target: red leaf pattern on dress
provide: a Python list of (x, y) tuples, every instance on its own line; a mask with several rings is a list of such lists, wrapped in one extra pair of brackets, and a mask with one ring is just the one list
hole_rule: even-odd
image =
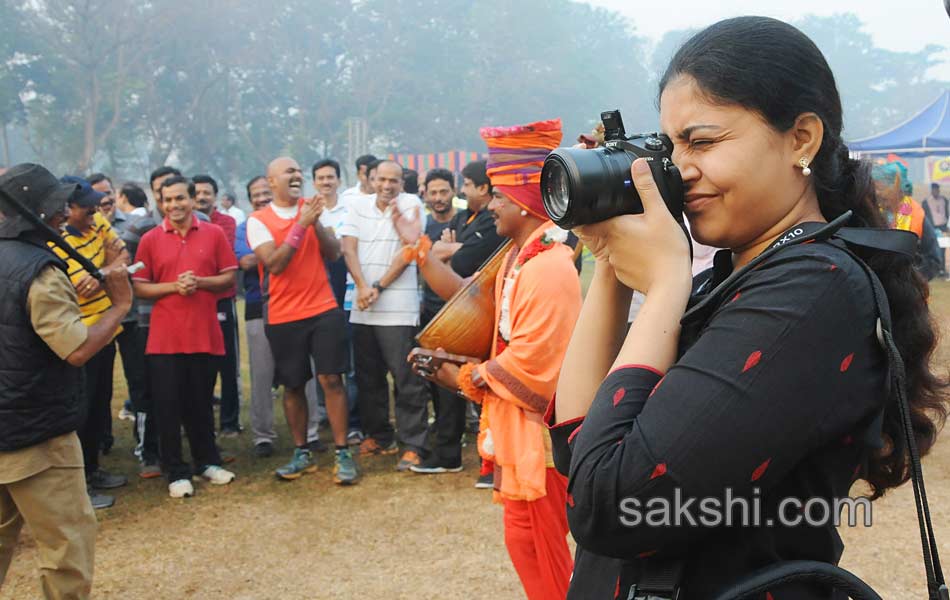
[(754, 482), (762, 477), (766, 471), (770, 463), (771, 458), (769, 458), (755, 469), (752, 474), (751, 481)]
[(616, 407), (621, 401), (625, 395), (625, 388), (620, 388), (614, 393), (613, 398), (613, 405)]
[(840, 372), (844, 373), (848, 370), (851, 365), (854, 358), (854, 352), (845, 357), (842, 361), (840, 365)]
[(655, 467), (650, 477), (650, 480), (654, 479), (663, 475), (667, 472), (667, 467), (666, 463), (658, 463)]
[(743, 369), (743, 373), (749, 370), (755, 366), (759, 363), (762, 355), (761, 351), (757, 350), (752, 352), (747, 359)]

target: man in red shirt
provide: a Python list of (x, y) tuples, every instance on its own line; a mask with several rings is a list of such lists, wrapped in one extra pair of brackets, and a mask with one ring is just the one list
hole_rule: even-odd
[[(217, 307), (217, 316), (224, 338), (225, 354), (218, 362), (217, 370), (221, 378), (221, 399), (219, 419), (221, 437), (235, 437), (242, 431), (240, 421), (239, 350), (239, 337), (234, 300), (237, 288), (232, 288), (219, 295)], [(195, 209), (209, 217), (210, 223), (220, 226), (233, 250), (236, 237), (236, 223), (234, 218), (216, 209), (218, 185), (215, 179), (208, 175), (199, 174), (192, 177), (195, 190)]]
[[(220, 467), (221, 459), (215, 443), (212, 398), (216, 372), (216, 359), (225, 353), (223, 336), (216, 317), (217, 298), (224, 292), (234, 288), (237, 263), (232, 247), (219, 227), (201, 221), (193, 215), (195, 204), (195, 187), (186, 178), (175, 176), (165, 180), (160, 188), (165, 220), (143, 236), (135, 258), (146, 266), (133, 277), (136, 297), (154, 301), (146, 350), (150, 368), (152, 393), (160, 443), (162, 468), (169, 482), (169, 495), (176, 498), (192, 496), (194, 491), (191, 481), (193, 472), (199, 473), (213, 484), (228, 484), (234, 479), (234, 474)], [(181, 433), (183, 425), (188, 436), (195, 467), (194, 471), (182, 458)]]
[(355, 461), (347, 445), (348, 411), (346, 393), (341, 376), (346, 370), (346, 323), (344, 314), (338, 305), (327, 277), (324, 261), (334, 261), (340, 257), (340, 245), (333, 233), (322, 226), (318, 219), (326, 204), (320, 195), (302, 200), (303, 175), (298, 162), (282, 156), (268, 166), (267, 179), (273, 193), (273, 200), (269, 205), (253, 213), (247, 220), (247, 241), (259, 260), (262, 293), (266, 300), (264, 311), (266, 336), (270, 343), (275, 363), (275, 381), (285, 386), (284, 409), (290, 431), (296, 446), (291, 462), (275, 471), (279, 478), (292, 480), (316, 469), (307, 441), (308, 407), (304, 392), (306, 383), (312, 378), (311, 360), (324, 393), (328, 415), (336, 447), (334, 475), (337, 484), (354, 484), (359, 476)]

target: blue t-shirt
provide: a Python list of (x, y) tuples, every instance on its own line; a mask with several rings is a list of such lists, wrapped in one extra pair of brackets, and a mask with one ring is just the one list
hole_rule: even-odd
[[(242, 271), (245, 296), (245, 321), (262, 317), (262, 299), (258, 268), (246, 271)], [(238, 225), (236, 229), (234, 251), (239, 262), (243, 257), (253, 253), (247, 241), (247, 221)]]

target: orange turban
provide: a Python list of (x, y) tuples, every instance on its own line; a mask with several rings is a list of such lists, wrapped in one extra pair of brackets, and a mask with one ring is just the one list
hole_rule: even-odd
[(553, 149), (557, 148), (562, 138), (562, 128), (560, 118), (511, 127), (487, 127), (479, 131), (490, 151), (486, 169), (493, 187), (539, 218), (547, 220), (548, 217), (543, 207), (540, 188), (540, 177), (544, 160)]

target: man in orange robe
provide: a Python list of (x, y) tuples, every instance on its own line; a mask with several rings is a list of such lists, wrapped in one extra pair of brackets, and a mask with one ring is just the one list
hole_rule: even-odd
[(495, 462), (494, 500), (504, 506), (505, 543), (529, 600), (565, 599), (573, 563), (567, 545), (566, 480), (554, 470), (550, 440), (541, 416), (553, 397), (562, 360), (582, 303), (580, 284), (570, 248), (564, 244), (567, 232), (556, 227), (545, 214), (541, 200), (539, 180), (544, 157), (561, 142), (560, 119), (514, 127), (481, 129), (489, 149), (488, 173), (494, 190), (489, 209), (495, 218), (497, 234), (514, 240), (495, 281), (494, 339), (489, 361), (458, 367), (445, 362), (435, 376), (443, 386), (460, 390), (467, 398), (483, 405), (478, 445), (481, 457)]

